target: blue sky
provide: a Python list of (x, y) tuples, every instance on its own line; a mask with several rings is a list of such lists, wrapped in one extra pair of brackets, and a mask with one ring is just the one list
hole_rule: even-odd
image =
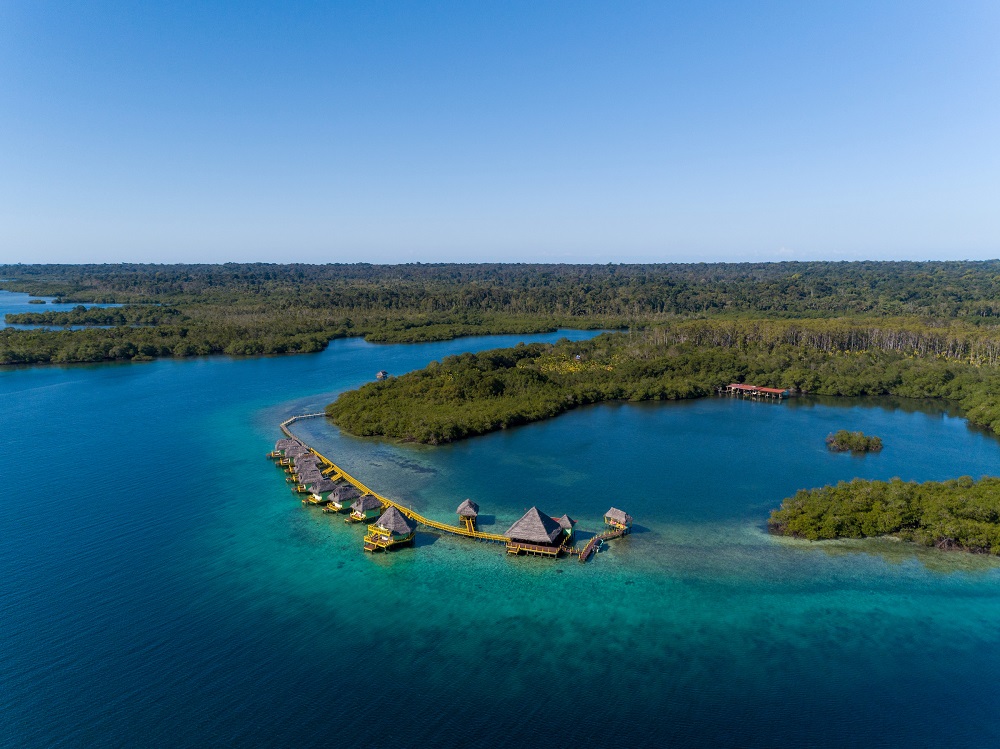
[(993, 0), (925, 2), (482, 2), (221, 3), (0, 0), (0, 262), (418, 261), (508, 261), (617, 262), (883, 258), (936, 259), (1000, 257), (1000, 5)]

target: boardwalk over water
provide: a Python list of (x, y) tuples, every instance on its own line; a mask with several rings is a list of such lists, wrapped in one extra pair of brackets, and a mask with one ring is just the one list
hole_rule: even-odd
[[(333, 480), (342, 479), (351, 484), (364, 494), (370, 494), (380, 501), (386, 507), (391, 506), (396, 508), (407, 517), (424, 526), (448, 533), (476, 540), (506, 544), (511, 540), (506, 536), (469, 529), (463, 526), (450, 525), (428, 518), (405, 506), (374, 491), (310, 446), (306, 447), (326, 466), (325, 473), (332, 469), (330, 476)], [(290, 438), (301, 440), (288, 429), (288, 425), (298, 420), (325, 416), (324, 412), (296, 416), (287, 420), (280, 425), (282, 432)]]
[(551, 557), (557, 557), (560, 552), (577, 555), (581, 563), (586, 562), (604, 541), (621, 537), (629, 533), (630, 529), (627, 525), (613, 525), (612, 529), (599, 534), (591, 538), (582, 549), (578, 550), (568, 540), (557, 547), (548, 547), (516, 541), (504, 535), (482, 532), (463, 525), (451, 525), (430, 519), (403, 505), (376, 492), (364, 484), (292, 433), (288, 427), (296, 421), (309, 418), (324, 417), (325, 413), (312, 413), (294, 416), (281, 423), (280, 428), (287, 437), (300, 441), (325, 467), (321, 470), (332, 480), (344, 480), (356, 488), (364, 495), (371, 495), (381, 503), (385, 508), (394, 507), (407, 517), (420, 525), (454, 535), (481, 541), (506, 544), (509, 554), (523, 553)]

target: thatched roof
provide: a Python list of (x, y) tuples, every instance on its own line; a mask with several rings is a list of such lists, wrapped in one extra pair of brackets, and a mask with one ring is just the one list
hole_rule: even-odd
[(318, 470), (316, 471), (296, 472), (296, 478), (299, 484), (303, 484), (317, 482), (324, 478)]
[(310, 483), (310, 488), (313, 493), (320, 494), (326, 492), (331, 492), (337, 487), (333, 482), (326, 478), (322, 478), (314, 483)]
[(545, 544), (552, 544), (562, 534), (562, 528), (556, 520), (538, 510), (536, 507), (532, 507), (503, 534), (512, 539), (530, 543)]
[(566, 514), (557, 519), (557, 521), (561, 528), (571, 530), (576, 523), (576, 521), (571, 518)]
[(360, 491), (355, 487), (351, 485), (344, 486), (339, 484), (334, 491), (334, 498), (338, 501), (342, 502), (360, 496)]
[(408, 518), (394, 506), (390, 506), (375, 523), (376, 526), (385, 530), (393, 535), (406, 536), (413, 532), (416, 527), (416, 522)]
[(363, 495), (356, 500), (351, 506), (351, 509), (356, 511), (362, 513), (381, 507), (381, 503), (377, 498), (372, 495)]
[(474, 518), (478, 516), (479, 508), (478, 504), (466, 498), (458, 507), (456, 511), (459, 516), (466, 517), (472, 517)]
[(275, 444), (275, 450), (280, 451), (288, 449), (294, 446), (301, 446), (301, 444), (298, 440), (285, 438), (287, 439), (279, 439)]
[(622, 510), (612, 507), (605, 513), (605, 517), (615, 522), (623, 524), (628, 524), (632, 522), (633, 518)]

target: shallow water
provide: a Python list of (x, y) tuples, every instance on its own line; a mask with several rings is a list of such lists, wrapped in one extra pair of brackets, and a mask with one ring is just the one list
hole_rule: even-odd
[[(634, 514), (638, 529), (587, 563), (506, 557), (501, 547), (419, 532), (416, 548), (374, 558), (361, 552), (361, 529), (301, 505), (264, 455), (288, 415), (317, 410), (341, 390), (368, 381), (379, 368), (399, 373), (459, 351), (511, 345), (516, 336), (426, 344), (379, 346), (356, 340), (336, 341), (320, 355), (237, 360), (223, 358), (0, 371), (0, 410), (8, 447), (0, 484), (0, 649), (0, 744), (7, 746), (357, 746), (392, 742), (404, 746), (534, 746), (591, 741), (607, 746), (996, 746), (1000, 738), (995, 678), (1000, 670), (1000, 566), (993, 558), (941, 553), (887, 541), (808, 543), (772, 538), (764, 530), (767, 512), (795, 489), (854, 477), (936, 479), (998, 472), (1000, 444), (946, 410), (905, 401), (795, 400), (778, 405), (716, 398), (682, 403), (594, 406), (543, 422), (444, 447), (400, 446), (342, 436), (319, 418), (293, 428), (368, 484), (444, 521), (467, 495), (480, 503), (486, 525), (501, 532), (529, 505), (576, 518), (581, 534), (597, 530), (609, 504)], [(822, 439), (838, 427), (882, 435), (886, 450), (863, 458), (827, 453)]]

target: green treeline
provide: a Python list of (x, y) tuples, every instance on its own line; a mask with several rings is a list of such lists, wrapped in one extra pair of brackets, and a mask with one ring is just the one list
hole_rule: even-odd
[(302, 307), (418, 312), (426, 314), (470, 312), (530, 315), (600, 316), (638, 318), (647, 316), (730, 313), (771, 314), (782, 316), (874, 315), (879, 316), (922, 315), (953, 318), (986, 319), (1000, 317), (1000, 261), (954, 262), (823, 262), (601, 265), (529, 264), (414, 264), (381, 266), (368, 264), (80, 265), (0, 265), (3, 288), (90, 302), (196, 304), (256, 300)]
[(780, 508), (772, 512), (768, 526), (772, 532), (811, 540), (868, 537), (891, 535), (937, 548), (956, 548), (981, 553), (1000, 554), (1000, 478), (985, 477), (978, 481), (964, 477), (944, 482), (904, 482), (898, 479), (887, 482), (857, 479), (832, 486), (800, 491), (784, 500)]
[(876, 436), (868, 436), (860, 431), (837, 430), (837, 432), (829, 435), (826, 439), (826, 443), (829, 449), (834, 452), (846, 452), (857, 453), (878, 452), (883, 449), (882, 440)]
[[(0, 287), (75, 301), (125, 304), (119, 311), (84, 310), (8, 316), (8, 321), (59, 327), (65, 325), (109, 326), (107, 331), (0, 331), (0, 364), (88, 361), (218, 353), (253, 355), (318, 351), (334, 338), (359, 335), (376, 342), (432, 341), (468, 335), (545, 332), (557, 327), (630, 329), (674, 338), (674, 342), (727, 347), (775, 343), (843, 350), (891, 350), (995, 364), (1000, 356), (1000, 261), (908, 263), (904, 262), (622, 265), (422, 264), (379, 266), (366, 264), (84, 265), (0, 265)], [(723, 319), (735, 323), (730, 329), (716, 324)], [(812, 325), (842, 317), (838, 324)]]
[(90, 325), (99, 326), (148, 325), (169, 324), (183, 321), (187, 319), (179, 310), (167, 307), (130, 305), (112, 308), (90, 308), (80, 305), (69, 311), (53, 311), (34, 313), (6, 314), (6, 322), (12, 324), (39, 325), (56, 327)]
[[(341, 428), (358, 435), (379, 436), (430, 443), (446, 442), (553, 416), (580, 405), (611, 400), (655, 400), (700, 397), (734, 381), (825, 395), (889, 395), (942, 398), (961, 405), (970, 421), (1000, 432), (1000, 369), (947, 358), (940, 354), (914, 355), (911, 346), (845, 350), (827, 342), (846, 334), (840, 321), (806, 321), (700, 321), (694, 324), (701, 335), (690, 336), (691, 322), (660, 327), (635, 334), (607, 333), (588, 341), (539, 344), (450, 357), (418, 371), (342, 394), (326, 411)], [(739, 333), (754, 327), (754, 337)], [(821, 333), (829, 326), (833, 332), (827, 337)], [(940, 332), (930, 329), (928, 335), (936, 338)], [(794, 333), (794, 343), (782, 342)]]
[[(208, 307), (188, 307), (185, 312), (151, 323), (122, 323), (113, 315), (92, 315), (90, 325), (110, 324), (118, 327), (77, 330), (0, 328), (0, 364), (95, 362), (110, 360), (145, 360), (162, 357), (185, 357), (218, 354), (249, 356), (320, 352), (333, 339), (362, 335), (372, 342), (410, 342), (444, 340), (467, 335), (524, 334), (551, 331), (565, 323), (557, 318), (495, 317), (458, 315), (448, 318), (401, 317), (391, 320), (382, 315), (337, 317), (335, 311), (313, 316), (298, 310), (252, 310), (221, 305)], [(34, 324), (57, 326), (65, 323), (46, 318)], [(22, 320), (24, 315), (9, 315), (8, 319)], [(583, 327), (600, 326), (599, 322), (587, 322)]]

